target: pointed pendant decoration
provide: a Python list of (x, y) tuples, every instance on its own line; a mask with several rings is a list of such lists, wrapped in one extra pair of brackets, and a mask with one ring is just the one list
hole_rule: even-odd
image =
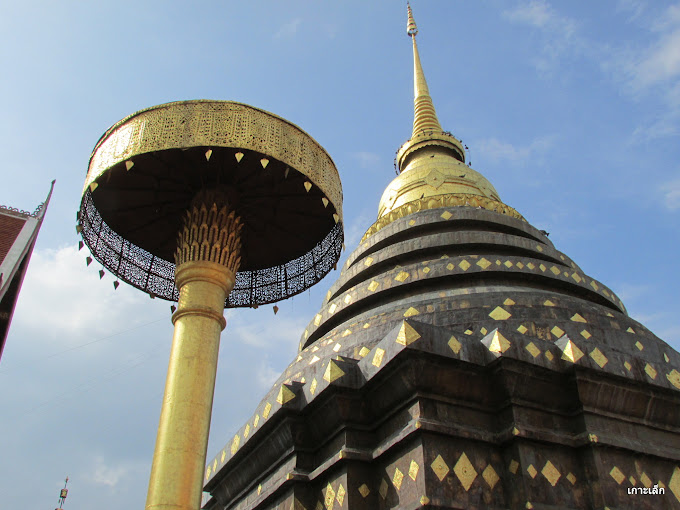
[(276, 304), (275, 306), (274, 304), (273, 309), (275, 316), (278, 313), (279, 309), (279, 308)]
[(92, 262), (93, 261), (92, 257), (88, 256), (87, 258), (86, 256), (86, 263), (88, 267)]
[(129, 171), (130, 171), (133, 166), (134, 166), (134, 162), (131, 160), (129, 160), (125, 162), (126, 170)]
[(171, 305), (170, 307), (171, 311), (171, 313), (175, 313), (176, 309), (176, 306), (175, 305)]
[(100, 280), (102, 279), (105, 274), (105, 271), (103, 270), (99, 270), (99, 274)]
[(78, 245), (78, 249), (79, 251), (84, 247), (84, 243), (83, 241), (79, 241)]
[(263, 158), (260, 160), (261, 166), (262, 164), (263, 169), (267, 169), (266, 168), (269, 162), (269, 160), (265, 158)]
[(242, 152), (238, 152), (234, 154), (238, 164), (239, 163), (240, 163), (244, 155)]
[(207, 161), (209, 161), (213, 151), (211, 150), (213, 149), (210, 149), (206, 151), (205, 156)]
[(120, 284), (118, 280), (114, 281), (113, 284), (114, 290), (118, 290), (116, 289), (118, 288)]

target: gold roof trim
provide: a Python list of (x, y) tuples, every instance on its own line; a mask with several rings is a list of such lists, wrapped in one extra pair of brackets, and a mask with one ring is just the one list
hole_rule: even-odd
[(138, 155), (162, 150), (198, 147), (217, 147), (253, 150), (276, 159), (305, 175), (324, 192), (339, 215), (338, 221), (342, 220), (342, 191), (338, 172), (330, 156), (314, 139), (297, 126), (274, 114), (245, 104), (231, 101), (203, 100), (190, 100), (168, 103), (145, 109), (127, 117), (110, 128), (98, 142), (91, 156), (83, 193), (104, 173), (116, 164), (126, 162)]
[(450, 194), (428, 197), (412, 201), (399, 207), (380, 217), (366, 232), (360, 241), (363, 242), (369, 237), (396, 220), (403, 217), (425, 210), (450, 207), (479, 207), (511, 217), (526, 222), (525, 218), (513, 208), (499, 201), (483, 196), (472, 194), (462, 194)]

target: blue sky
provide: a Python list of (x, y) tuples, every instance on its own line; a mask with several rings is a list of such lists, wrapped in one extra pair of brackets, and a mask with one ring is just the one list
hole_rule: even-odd
[[(347, 256), (376, 217), (379, 198), (394, 175), (393, 160), (397, 148), (410, 136), (412, 121), (412, 53), (406, 29), (406, 3), (390, 1), (360, 1), (142, 2), (4, 2), (0, 23), (1, 172), (0, 203), (32, 211), (45, 197), (52, 179), (58, 182), (28, 271), (0, 367), (0, 479), (3, 483), (2, 507), (55, 505), (65, 476), (72, 477), (65, 509), (141, 507), (144, 503), (171, 339), (170, 303), (151, 299), (123, 284), (115, 291), (108, 273), (100, 282), (97, 263), (85, 267), (86, 250), (78, 252), (75, 219), (90, 152), (108, 126), (138, 109), (174, 100), (202, 98), (235, 100), (268, 110), (297, 124), (319, 141), (334, 159), (343, 181)], [(590, 2), (413, 0), (422, 62), (441, 125), (469, 145), (471, 166), (491, 180), (504, 202), (518, 210), (589, 274), (617, 291), (631, 314), (677, 350), (680, 346), (678, 246), (680, 211), (680, 2), (633, 0)], [(214, 455), (248, 417), (276, 377), (294, 357), (300, 335), (339, 273), (332, 273), (312, 290), (280, 304), (276, 317), (270, 307), (226, 312), (228, 325), (223, 335), (208, 456)]]

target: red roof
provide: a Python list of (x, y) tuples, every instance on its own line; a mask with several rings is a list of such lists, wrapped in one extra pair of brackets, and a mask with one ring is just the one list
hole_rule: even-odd
[(27, 217), (22, 217), (0, 210), (0, 265), (2, 263), (24, 225), (26, 221)]

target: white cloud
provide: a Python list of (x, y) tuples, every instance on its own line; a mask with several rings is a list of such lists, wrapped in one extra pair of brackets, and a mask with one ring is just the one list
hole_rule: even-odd
[(380, 164), (381, 158), (378, 154), (366, 151), (360, 151), (351, 154), (352, 157), (358, 161), (359, 165), (362, 169), (374, 170), (378, 168)]
[(268, 391), (273, 385), (276, 381), (280, 375), (280, 373), (272, 367), (272, 365), (267, 362), (262, 361), (257, 368), (257, 374), (256, 378), (257, 384), (260, 389), (264, 391)]
[(274, 346), (291, 345), (297, 346), (301, 333), (307, 325), (308, 321), (296, 316), (289, 316), (282, 313), (275, 315), (273, 311), (273, 305), (263, 305), (256, 311), (256, 321), (248, 320), (244, 314), (238, 320), (230, 321), (223, 335), (233, 341), (253, 347), (260, 348), (270, 348)]
[(508, 162), (514, 164), (523, 164), (531, 158), (538, 157), (544, 154), (554, 145), (556, 138), (554, 135), (547, 135), (533, 140), (529, 145), (519, 146), (494, 138), (482, 140), (479, 144), (479, 148), (484, 157), (495, 163), (502, 162)]
[(363, 212), (355, 217), (350, 224), (345, 226), (345, 245), (351, 248), (357, 246), (368, 228), (375, 222), (378, 208), (375, 205), (373, 215)]
[(659, 99), (659, 106), (650, 112), (647, 119), (636, 128), (633, 134), (633, 142), (648, 141), (680, 134), (680, 42), (680, 4), (642, 16), (639, 23), (651, 36), (650, 42), (643, 46), (628, 46), (608, 49), (606, 53), (607, 57), (601, 63), (603, 69), (612, 73), (615, 79), (622, 85), (625, 92), (633, 97), (648, 96), (652, 94)]
[(130, 461), (111, 463), (107, 463), (102, 456), (96, 456), (93, 461), (94, 466), (89, 472), (88, 478), (92, 482), (98, 485), (104, 485), (114, 489), (123, 480), (135, 476), (143, 475), (147, 468), (146, 464), (130, 462)]
[(664, 114), (650, 121), (635, 128), (631, 138), (633, 143), (645, 142), (649, 142), (660, 138), (664, 138), (677, 135), (680, 131), (677, 121), (677, 116), (668, 111)]
[(112, 284), (114, 278), (108, 273), (100, 280), (98, 270), (102, 268), (94, 261), (88, 268), (85, 261), (87, 254), (86, 248), (80, 251), (71, 246), (57, 249), (37, 250), (32, 255), (13, 319), (13, 328), (23, 328), (34, 332), (36, 338), (57, 339), (63, 347), (71, 347), (82, 342), (84, 335), (91, 338), (108, 334), (113, 330), (121, 330), (120, 324), (135, 326), (128, 318), (139, 316), (133, 312), (139, 305), (148, 303), (149, 298), (124, 283), (115, 291)]
[(645, 284), (641, 284), (621, 283), (617, 288), (616, 293), (619, 297), (624, 303), (624, 304), (630, 301), (634, 301), (638, 299), (643, 297), (653, 290), (652, 286)]
[(553, 10), (545, 1), (538, 0), (534, 0), (529, 2), (519, 5), (513, 9), (504, 12), (504, 15), (513, 22), (525, 23), (536, 27), (543, 28), (555, 17)]
[(644, 88), (676, 78), (680, 75), (680, 6), (671, 6), (656, 26), (656, 30), (659, 34), (658, 39), (648, 48), (642, 51), (638, 58), (630, 64), (631, 78), (635, 87)]
[(662, 185), (661, 190), (664, 196), (664, 202), (666, 206), (669, 210), (674, 211), (680, 208), (680, 178), (678, 178)]
[(570, 54), (579, 54), (586, 45), (579, 36), (576, 21), (560, 14), (549, 4), (544, 0), (533, 0), (520, 3), (514, 8), (503, 12), (504, 16), (511, 22), (530, 26), (540, 31), (543, 38), (540, 52), (534, 58), (534, 65), (541, 74), (548, 74), (552, 72), (561, 57)]
[(302, 18), (296, 18), (281, 26), (281, 28), (275, 33), (274, 38), (276, 39), (293, 37), (297, 33), (298, 29), (302, 22)]
[(629, 14), (629, 21), (632, 21), (638, 18), (643, 14), (646, 9), (647, 5), (644, 0), (619, 0), (616, 7), (617, 11), (621, 12), (625, 12)]

